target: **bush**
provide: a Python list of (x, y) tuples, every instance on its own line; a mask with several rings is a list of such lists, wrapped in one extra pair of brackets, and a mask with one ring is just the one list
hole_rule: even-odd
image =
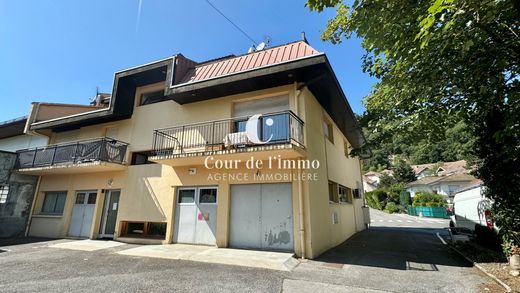
[(381, 189), (377, 189), (370, 192), (365, 193), (366, 200), (369, 207), (379, 210), (383, 210), (385, 206), (385, 203), (388, 197), (387, 193), (383, 190)]
[(446, 207), (447, 203), (444, 197), (441, 195), (423, 192), (417, 192), (413, 200), (413, 206), (434, 207)]
[(397, 205), (393, 202), (389, 202), (386, 204), (385, 211), (385, 212), (390, 213), (394, 213), (400, 210), (398, 209)]

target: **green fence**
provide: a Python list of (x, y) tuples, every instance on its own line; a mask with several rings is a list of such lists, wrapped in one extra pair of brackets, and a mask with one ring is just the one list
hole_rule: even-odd
[(409, 215), (435, 218), (445, 218), (449, 217), (447, 215), (446, 208), (442, 207), (425, 207), (419, 206), (417, 207), (408, 207), (408, 213)]

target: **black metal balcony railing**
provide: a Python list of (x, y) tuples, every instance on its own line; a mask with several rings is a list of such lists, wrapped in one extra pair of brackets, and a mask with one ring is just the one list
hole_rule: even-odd
[(262, 143), (255, 143), (247, 135), (245, 131), (247, 122), (250, 117), (240, 117), (186, 125), (156, 130), (154, 132), (153, 148), (155, 155), (177, 155), (199, 153), (207, 154), (232, 149), (242, 149), (253, 146), (281, 144), (291, 143), (303, 148), (303, 128), (304, 122), (291, 111), (284, 111), (282, 112), (264, 114), (258, 119), (257, 126), (257, 131), (258, 139)]
[(118, 163), (123, 163), (128, 144), (111, 138), (99, 138), (60, 144), (50, 145), (43, 147), (21, 150), (17, 151), (17, 167), (18, 169), (59, 165), (76, 164), (100, 161)]

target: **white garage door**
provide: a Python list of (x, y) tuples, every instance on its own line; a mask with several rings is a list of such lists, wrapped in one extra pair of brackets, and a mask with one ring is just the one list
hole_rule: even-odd
[(175, 216), (174, 237), (173, 241), (176, 243), (215, 245), (216, 241), (217, 202), (217, 187), (194, 187), (192, 188), (180, 188), (177, 194), (177, 204)]
[(68, 236), (75, 237), (88, 238), (90, 235), (94, 213), (97, 194), (95, 191), (87, 192), (77, 192), (73, 209), (71, 221), (69, 228)]
[(231, 190), (231, 209), (230, 232), (230, 247), (247, 248), (267, 250), (274, 250), (293, 251), (293, 227), (291, 183), (282, 183), (280, 184), (262, 184), (232, 185)]

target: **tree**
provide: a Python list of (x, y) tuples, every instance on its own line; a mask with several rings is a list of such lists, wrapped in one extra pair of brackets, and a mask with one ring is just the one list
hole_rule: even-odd
[(390, 175), (385, 173), (380, 176), (379, 187), (380, 188), (388, 188), (394, 184), (395, 184), (395, 179)]
[(477, 174), (486, 184), (487, 196), (493, 200), (494, 219), (506, 240), (511, 238), (515, 231), (520, 231), (520, 161), (520, 77), (520, 0), (442, 0), (420, 1), (384, 0), (356, 0), (350, 8), (339, 0), (308, 0), (307, 4), (311, 10), (320, 11), (328, 7), (336, 7), (336, 16), (328, 22), (321, 38), (336, 43), (354, 35), (362, 38), (362, 45), (366, 51), (363, 60), (363, 70), (380, 79), (372, 93), (365, 98), (367, 126), (378, 135), (371, 137), (373, 144), (390, 141), (397, 132), (413, 141), (426, 138), (430, 140), (443, 139), (446, 127), (462, 119), (474, 137), (475, 142), (472, 152), (479, 160)]
[(396, 182), (401, 183), (407, 183), (412, 182), (416, 180), (416, 176), (415, 173), (411, 167), (407, 162), (402, 159), (399, 159), (394, 165), (393, 176)]

